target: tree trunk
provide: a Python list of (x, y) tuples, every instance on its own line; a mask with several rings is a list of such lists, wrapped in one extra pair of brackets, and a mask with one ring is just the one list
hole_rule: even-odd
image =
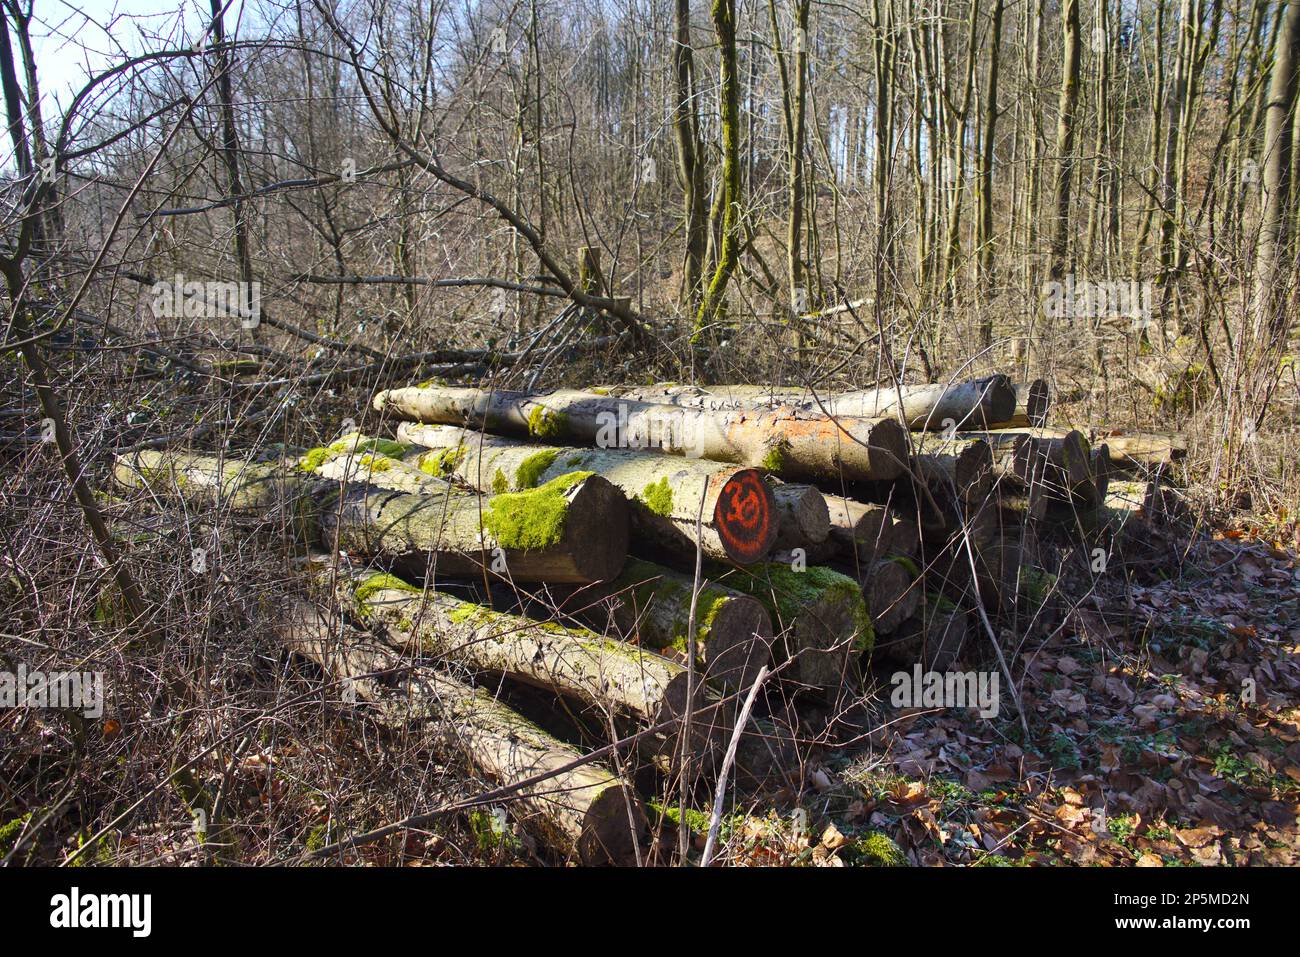
[[(336, 581), (336, 593), (359, 618), (380, 625), (393, 646), (423, 656), (441, 658), (570, 697), (607, 715), (627, 715), (648, 726), (680, 721), (686, 707), (687, 669), (674, 661), (583, 629), (539, 622), (433, 591), (423, 591), (392, 575), (367, 571), (343, 572)], [(693, 748), (708, 755), (729, 738), (728, 710), (700, 696), (691, 723)], [(672, 733), (657, 736), (653, 753), (670, 757), (679, 747)]]
[[(979, 175), (977, 253), (978, 274), (983, 300), (987, 303), (996, 293), (996, 279), (994, 271), (993, 186), (993, 168), (996, 140), (996, 127), (999, 114), (998, 103), (999, 58), (1004, 4), (1003, 0), (994, 0), (989, 42), (989, 61), (986, 88), (984, 92), (984, 116), (981, 145)], [(991, 318), (983, 321), (980, 327), (980, 343), (987, 349), (993, 342), (993, 328)]]
[(540, 394), (432, 387), (391, 390), (379, 393), (373, 402), (376, 410), (415, 421), (462, 425), (494, 431), (593, 444), (600, 448), (657, 449), (664, 452), (763, 468), (791, 480), (892, 479), (902, 473), (906, 460), (905, 433), (894, 419), (837, 418), (776, 410), (768, 412), (716, 412), (640, 402), (588, 393), (563, 391)]
[(1261, 168), (1262, 180), (1262, 212), (1256, 249), (1256, 307), (1260, 325), (1276, 338), (1284, 337), (1287, 314), (1284, 275), (1284, 262), (1287, 245), (1287, 221), (1291, 213), (1290, 157), (1295, 145), (1291, 141), (1291, 114), (1297, 103), (1297, 70), (1300, 65), (1300, 1), (1289, 0), (1276, 45), (1269, 85)]
[(278, 512), (289, 525), (330, 547), (387, 557), (419, 574), (479, 576), (486, 572), (506, 580), (586, 583), (615, 577), (628, 553), (627, 506), (622, 494), (600, 476), (572, 473), (529, 492), (487, 496), (449, 489), (415, 494), (383, 490), (360, 484), (340, 485), (275, 466), (194, 454), (146, 451), (119, 457), (113, 473), (120, 484), (174, 494), (190, 502), (210, 503), (273, 518)]
[(860, 502), (841, 496), (829, 496), (827, 500), (832, 526), (831, 535), (841, 546), (856, 552), (860, 562), (869, 563), (890, 556), (915, 557), (918, 553), (920, 533), (915, 522), (899, 515), (888, 506)]
[(882, 559), (873, 563), (862, 571), (858, 577), (861, 582), (865, 601), (877, 635), (888, 635), (896, 631), (901, 624), (916, 612), (922, 596), (922, 586), (917, 580), (917, 566), (908, 559)]
[(741, 569), (721, 570), (713, 581), (757, 598), (769, 612), (778, 633), (773, 644), (773, 660), (779, 665), (789, 662), (781, 674), (830, 698), (856, 687), (860, 679), (858, 658), (862, 652), (870, 650), (875, 638), (859, 582), (819, 565), (799, 571), (777, 564), (761, 564)]
[(1043, 379), (1035, 379), (1027, 383), (1015, 385), (1016, 402), (1013, 414), (1005, 421), (990, 425), (992, 429), (1037, 427), (1044, 425), (1050, 408), (1050, 392), (1048, 382)]
[(720, 51), (720, 75), (719, 98), (722, 145), (722, 182), (719, 196), (717, 232), (721, 235), (717, 262), (696, 315), (692, 342), (697, 344), (711, 324), (716, 323), (721, 313), (729, 280), (739, 262), (741, 225), (741, 178), (739, 156), (740, 126), (739, 81), (737, 65), (736, 0), (712, 0), (711, 12)]
[[(574, 856), (583, 864), (634, 865), (648, 829), (644, 808), (633, 787), (613, 774), (605, 763), (592, 761), (564, 770), (584, 756), (578, 750), (558, 740), (486, 693), (429, 668), (411, 665), (388, 648), (353, 633), (333, 628), (312, 606), (298, 602), (281, 628), (281, 639), (289, 649), (318, 663), (330, 676), (373, 704), (376, 720), (397, 731), (407, 732), (413, 719), (436, 722), (433, 729), (446, 748), (463, 752), (479, 772), (506, 787), (520, 785), (516, 798), (524, 812), (522, 824), (561, 855)], [(395, 669), (402, 675), (395, 687), (389, 688), (373, 675)], [(532, 784), (523, 783), (540, 775), (550, 775)]]
[(1059, 282), (1070, 269), (1069, 247), (1071, 188), (1075, 159), (1073, 155), (1080, 66), (1080, 21), (1079, 0), (1062, 0), (1061, 19), (1063, 29), (1064, 55), (1058, 110), (1058, 123), (1056, 143), (1057, 170), (1055, 196), (1055, 219), (1052, 236), (1050, 278)]
[(683, 277), (679, 297), (680, 304), (692, 313), (698, 308), (707, 242), (707, 216), (703, 151), (700, 141), (693, 54), (690, 23), (690, 0), (675, 0), (675, 43), (673, 49), (673, 60), (675, 87), (674, 129), (677, 152), (679, 181), (683, 191), (683, 216), (686, 241), (683, 259)]
[(988, 443), (981, 439), (967, 436), (950, 438), (929, 433), (915, 436), (914, 459), (917, 469), (928, 485), (938, 485), (954, 493), (959, 500), (970, 501), (989, 488), (993, 463), (993, 456)]
[(1041, 482), (1049, 497), (1057, 500), (1069, 501), (1073, 490), (1090, 484), (1094, 480), (1090, 463), (1091, 447), (1086, 437), (1078, 431), (1044, 428), (1033, 429), (1003, 429), (965, 435), (986, 440), (993, 451), (994, 471), (1004, 478), (1011, 476), (1028, 487)]
[(888, 661), (904, 665), (920, 665), (924, 671), (946, 671), (968, 644), (970, 629), (966, 614), (950, 601), (938, 595), (929, 594), (921, 611), (903, 623), (893, 635), (879, 646), (879, 654)]
[[(618, 579), (602, 585), (575, 590), (564, 607), (601, 630), (612, 621), (619, 633), (643, 646), (673, 653), (684, 658), (688, 643), (688, 624), (695, 579), (643, 560), (630, 559)], [(773, 633), (771, 617), (760, 602), (737, 591), (705, 581), (696, 600), (696, 653), (706, 681), (727, 692), (746, 692), (762, 666), (770, 662)]]
[(802, 547), (806, 554), (826, 542), (830, 534), (830, 521), (826, 498), (820, 490), (810, 485), (779, 483), (772, 487), (778, 520), (778, 533), (775, 548), (781, 552)]
[(1006, 376), (996, 375), (985, 379), (952, 384), (924, 384), (837, 393), (813, 393), (804, 388), (745, 385), (718, 385), (703, 389), (693, 386), (660, 385), (645, 387), (614, 387), (611, 391), (620, 398), (716, 411), (788, 407), (809, 413), (870, 418), (898, 416), (899, 410), (910, 429), (950, 430), (954, 428), (977, 428), (1010, 418), (1015, 411), (1015, 388)]
[[(758, 471), (704, 461), (614, 449), (566, 448), (539, 445), (455, 427), (402, 422), (397, 431), (399, 439), (433, 451), (413, 456), (418, 471), (450, 475), (482, 491), (527, 489), (571, 471), (595, 472), (623, 491), (629, 502), (629, 519), (639, 542), (693, 560), (697, 537), (707, 556), (742, 563), (764, 559), (777, 539), (778, 526), (774, 497)], [(703, 524), (696, 536), (702, 496), (704, 500)], [(735, 507), (742, 498), (746, 507)]]

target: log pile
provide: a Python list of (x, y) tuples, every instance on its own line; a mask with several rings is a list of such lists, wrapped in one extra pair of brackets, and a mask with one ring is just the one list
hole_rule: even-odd
[[(646, 812), (634, 789), (605, 762), (582, 763), (573, 745), (558, 740), (482, 688), (520, 686), (563, 699), (563, 711), (624, 735), (614, 754), (644, 758), (660, 773), (708, 772), (736, 734), (742, 774), (747, 745), (768, 723), (761, 711), (747, 729), (734, 727), (741, 704), (757, 680), (833, 707), (853, 700), (872, 661), (940, 669), (988, 650), (991, 618), (1051, 608), (1055, 575), (1042, 545), (1050, 539), (1114, 546), (1134, 519), (1186, 522), (1185, 505), (1158, 481), (1123, 479), (1122, 471), (1166, 465), (1186, 449), (1179, 437), (1052, 428), (1047, 385), (994, 377), (952, 384), (906, 385), (829, 395), (801, 387), (660, 385), (526, 393), (425, 385), (381, 392), (373, 399), (387, 436), (352, 434), (323, 447), (270, 457), (140, 451), (118, 458), (114, 476), (123, 487), (279, 522), (302, 547), (322, 556), (307, 581), (315, 602), (291, 609), (283, 638), (287, 646), (358, 689), (382, 722), (442, 716), (459, 724), (458, 747), (484, 775), (518, 792), (527, 824), (557, 852), (588, 862), (624, 863), (639, 856)], [(538, 768), (556, 773), (546, 786), (535, 780)]]

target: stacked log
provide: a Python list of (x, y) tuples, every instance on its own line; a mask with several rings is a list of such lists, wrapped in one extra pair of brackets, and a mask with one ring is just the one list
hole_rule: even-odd
[(957, 428), (981, 428), (1013, 418), (1018, 396), (1008, 377), (997, 375), (967, 382), (900, 385), (832, 394), (815, 388), (744, 385), (716, 385), (705, 389), (664, 384), (641, 387), (614, 387), (605, 391), (620, 398), (646, 402), (663, 403), (712, 411), (787, 408), (833, 416), (870, 418), (897, 417), (913, 430), (951, 430)]
[[(553, 849), (584, 864), (635, 865), (649, 829), (644, 807), (634, 788), (616, 775), (605, 762), (585, 760), (581, 751), (560, 741), (487, 693), (432, 669), (411, 664), (388, 647), (368, 639), (353, 630), (331, 626), (327, 618), (311, 606), (301, 602), (287, 612), (280, 639), (292, 651), (317, 663), (327, 675), (353, 689), (357, 697), (371, 704), (374, 716), (383, 724), (405, 733), (413, 720), (428, 720), (446, 749), (464, 752), (476, 769), (500, 785), (516, 789), (517, 806), (523, 809), (523, 824)], [(397, 684), (388, 686), (377, 677), (392, 671), (401, 676)]]
[[(420, 656), (446, 659), (470, 668), (547, 690), (608, 714), (630, 715), (646, 726), (678, 725), (687, 709), (687, 670), (675, 661), (596, 634), (585, 629), (538, 622), (435, 591), (426, 592), (391, 574), (366, 570), (335, 575), (336, 594), (357, 617), (383, 628), (391, 645)], [(692, 718), (692, 745), (700, 753), (711, 752), (730, 735), (726, 711), (717, 707), (717, 696), (701, 693)], [(672, 754), (675, 744), (670, 733), (662, 736), (668, 743), (656, 753)]]
[(485, 496), (444, 484), (415, 493), (388, 490), (366, 483), (321, 481), (309, 472), (232, 458), (144, 450), (118, 458), (114, 473), (118, 483), (258, 515), (283, 513), (311, 543), (379, 557), (414, 568), (431, 568), (444, 575), (459, 576), (489, 574), (511, 580), (586, 583), (612, 578), (621, 570), (628, 548), (626, 502), (618, 490), (594, 473), (572, 472), (527, 492)]
[(799, 571), (784, 565), (772, 563), (718, 571), (717, 582), (759, 600), (767, 610), (778, 632), (771, 651), (776, 665), (786, 667), (788, 679), (833, 699), (844, 690), (855, 690), (860, 680), (860, 657), (872, 647), (875, 637), (860, 582), (827, 568), (815, 566)]
[(397, 431), (399, 439), (419, 447), (409, 456), (417, 471), (453, 478), (482, 491), (527, 490), (573, 471), (596, 473), (620, 489), (628, 500), (633, 534), (643, 542), (682, 556), (693, 556), (696, 545), (696, 527), (702, 516), (703, 526), (699, 540), (706, 556), (745, 564), (766, 558), (780, 534), (775, 497), (757, 470), (696, 459), (685, 459), (618, 449), (574, 448), (535, 444), (455, 427), (402, 422)]
[[(611, 619), (619, 634), (639, 645), (684, 658), (692, 644), (706, 680), (725, 692), (747, 690), (762, 667), (770, 662), (773, 633), (772, 619), (764, 605), (748, 595), (706, 580), (696, 593), (694, 578), (647, 561), (629, 558), (620, 577), (610, 582), (575, 590), (570, 603), (574, 613), (601, 630)], [(691, 640), (692, 603), (694, 607), (695, 639)]]
[(418, 422), (461, 425), (498, 433), (592, 445), (602, 449), (648, 450), (766, 469), (790, 480), (890, 480), (900, 475), (906, 467), (905, 431), (894, 418), (834, 417), (781, 408), (768, 411), (712, 411), (563, 390), (537, 394), (440, 387), (416, 387), (379, 392), (374, 401), (375, 410)]
[[(372, 404), (396, 424), (396, 441), (353, 433), (318, 449), (250, 457), (145, 451), (119, 457), (117, 481), (154, 495), (258, 516), (331, 553), (329, 595), (339, 617), (371, 629), (373, 642), (297, 609), (286, 641), (337, 677), (356, 681), (383, 721), (405, 720), (399, 705), (464, 726), (466, 754), (485, 775), (514, 786), (549, 843), (579, 860), (625, 861), (636, 852), (644, 819), (635, 793), (598, 762), (573, 762), (577, 754), (468, 681), (541, 689), (574, 710), (638, 728), (637, 751), (659, 772), (710, 769), (750, 688), (767, 681), (835, 705), (858, 690), (862, 668), (874, 661), (943, 671), (972, 653), (991, 631), (986, 620), (1049, 607), (1057, 579), (1043, 563), (1052, 536), (1075, 541), (1144, 521), (1183, 521), (1187, 508), (1159, 480), (1187, 446), (1178, 436), (1048, 427), (1048, 386), (997, 375), (967, 382), (897, 385), (840, 393), (804, 387), (670, 385), (528, 392), (426, 386), (380, 391)], [(550, 802), (528, 783), (530, 767), (552, 770), (568, 796)], [(738, 753), (785, 754), (786, 748), (759, 747), (747, 731)], [(1153, 469), (1157, 481), (1127, 482), (1123, 471)], [(776, 727), (781, 719), (759, 704), (756, 726)], [(334, 561), (337, 552), (370, 563), (359, 570)]]
[(845, 550), (851, 551), (863, 562), (868, 563), (890, 555), (915, 557), (918, 551), (920, 533), (916, 523), (902, 515), (888, 505), (857, 501), (846, 496), (827, 496), (832, 538)]

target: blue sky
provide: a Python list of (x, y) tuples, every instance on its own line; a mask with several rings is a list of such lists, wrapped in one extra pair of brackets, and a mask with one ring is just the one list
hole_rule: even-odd
[[(47, 101), (54, 97), (66, 105), (71, 91), (85, 84), (88, 72), (119, 58), (124, 53), (136, 53), (159, 44), (149, 36), (158, 35), (188, 39), (196, 38), (206, 27), (211, 12), (207, 0), (81, 0), (74, 4), (67, 0), (35, 0), (32, 33), (43, 97)], [(232, 33), (243, 14), (243, 0), (233, 0), (226, 15), (227, 30)]]

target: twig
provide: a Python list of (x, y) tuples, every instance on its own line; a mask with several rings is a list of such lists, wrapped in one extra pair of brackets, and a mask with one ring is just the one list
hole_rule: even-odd
[(700, 865), (702, 867), (710, 866), (714, 853), (716, 840), (726, 793), (728, 775), (734, 763), (740, 739), (749, 718), (758, 693), (768, 674), (768, 665), (762, 665), (744, 703), (732, 735), (719, 772), (718, 783), (708, 834)]

